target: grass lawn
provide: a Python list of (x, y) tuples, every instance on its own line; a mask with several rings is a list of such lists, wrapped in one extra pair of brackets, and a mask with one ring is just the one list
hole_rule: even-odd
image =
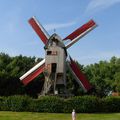
[[(1, 111), (0, 114), (0, 120), (71, 120), (71, 114), (64, 114), (48, 113), (40, 113), (24, 112), (7, 112)], [(77, 114), (77, 119), (75, 120), (120, 120), (120, 113), (114, 113), (110, 114)]]

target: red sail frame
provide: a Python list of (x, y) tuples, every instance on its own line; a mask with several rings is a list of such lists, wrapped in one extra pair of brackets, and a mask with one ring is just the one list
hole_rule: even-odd
[(82, 33), (86, 32), (86, 31), (94, 26), (96, 26), (96, 23), (92, 20), (91, 20), (85, 24), (84, 25), (80, 27), (69, 35), (65, 38), (62, 40), (65, 40), (70, 39), (71, 41), (75, 39), (77, 37), (81, 35)]
[(25, 86), (26, 85), (39, 75), (43, 72), (45, 68), (45, 64), (44, 64), (41, 66), (36, 70), (32, 73), (30, 74), (22, 80), (22, 82)]
[(89, 91), (92, 87), (85, 75), (81, 72), (79, 67), (78, 66), (75, 61), (74, 62), (70, 56), (70, 64), (69, 64), (71, 68), (73, 74), (77, 81), (81, 86), (84, 90), (84, 91), (88, 92), (86, 91)]
[(39, 21), (35, 21), (37, 20), (33, 17), (29, 20), (29, 23), (37, 34), (40, 38), (44, 44), (46, 44), (49, 38), (49, 36), (45, 30), (42, 26), (43, 25), (39, 25), (41, 24), (37, 22)]

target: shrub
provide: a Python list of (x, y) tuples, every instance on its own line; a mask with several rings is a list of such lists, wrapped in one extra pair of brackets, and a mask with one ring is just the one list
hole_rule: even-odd
[(99, 108), (99, 99), (97, 97), (91, 96), (81, 96), (77, 97), (74, 97), (70, 99), (67, 100), (64, 108), (64, 112), (71, 112), (73, 108), (74, 110), (75, 108), (76, 112), (80, 112), (84, 113), (85, 112), (90, 112), (88, 113), (93, 112), (98, 112)]
[(101, 111), (104, 112), (120, 112), (120, 97), (115, 97), (111, 96), (113, 97), (107, 97), (102, 99), (101, 102), (102, 100), (101, 105)]
[(2, 106), (4, 99), (3, 97), (0, 97), (0, 110), (2, 110)]
[(62, 112), (64, 105), (64, 99), (58, 97), (52, 96), (46, 96), (42, 97), (38, 98), (40, 99), (34, 100), (32, 101), (29, 106), (30, 107), (30, 111), (41, 112), (47, 112), (54, 113), (52, 112), (58, 113)]
[(27, 96), (10, 96), (8, 97), (0, 97), (0, 110), (5, 111), (25, 111), (38, 112), (61, 113), (71, 113), (72, 109), (75, 109), (77, 113), (81, 112), (82, 113), (87, 113), (104, 112), (120, 112), (120, 97), (112, 97), (100, 98), (93, 96), (82, 96), (74, 97), (66, 99), (60, 98), (61, 97), (51, 96), (47, 96), (41, 97), (37, 99), (33, 99)]
[(29, 109), (28, 106), (29, 102), (30, 104), (31, 98), (27, 96), (10, 96), (5, 98), (4, 97), (4, 101), (2, 101), (2, 107), (1, 105), (2, 110), (9, 111), (26, 111)]

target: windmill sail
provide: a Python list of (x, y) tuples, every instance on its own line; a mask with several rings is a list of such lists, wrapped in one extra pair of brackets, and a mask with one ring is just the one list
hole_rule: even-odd
[(80, 27), (69, 35), (65, 38), (62, 40), (68, 40), (68, 39), (72, 41), (70, 42), (66, 45), (66, 48), (68, 48), (78, 41), (79, 39), (83, 37), (97, 26), (96, 23), (92, 20), (91, 20), (85, 24), (84, 25)]
[(80, 86), (82, 87), (85, 92), (89, 91), (92, 87), (88, 80), (87, 79), (85, 75), (86, 74), (83, 74), (80, 70), (80, 69), (74, 60), (72, 60), (71, 56), (70, 59), (69, 63), (67, 63), (68, 66), (71, 72), (75, 78), (75, 79)]
[(45, 65), (45, 59), (44, 59), (32, 68), (26, 73), (22, 76), (21, 75), (20, 79), (24, 85), (26, 85), (34, 79), (44, 71)]
[(29, 19), (29, 22), (32, 27), (37, 34), (40, 38), (44, 44), (46, 44), (50, 36), (49, 35), (45, 29), (43, 27), (36, 19), (35, 17), (31, 17), (33, 18)]

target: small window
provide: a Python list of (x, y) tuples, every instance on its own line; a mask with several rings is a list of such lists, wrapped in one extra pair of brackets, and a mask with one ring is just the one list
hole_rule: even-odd
[(52, 51), (47, 51), (47, 55), (51, 55)]
[(58, 79), (62, 79), (60, 78), (63, 77), (63, 73), (58, 73), (57, 76)]

